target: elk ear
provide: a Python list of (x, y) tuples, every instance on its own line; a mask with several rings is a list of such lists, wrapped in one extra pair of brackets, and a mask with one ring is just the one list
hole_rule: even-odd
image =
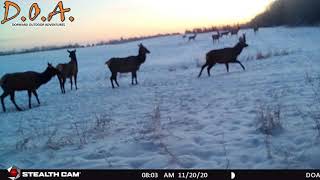
[(246, 36), (247, 35), (243, 34), (243, 41), (246, 42)]
[(243, 42), (243, 37), (240, 37), (239, 40), (239, 42)]
[(68, 53), (71, 53), (71, 51), (67, 50)]
[(76, 48), (75, 50), (72, 52), (76, 52)]

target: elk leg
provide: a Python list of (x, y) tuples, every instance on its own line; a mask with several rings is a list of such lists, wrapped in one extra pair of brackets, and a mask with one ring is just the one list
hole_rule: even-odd
[(18, 111), (22, 111), (22, 109), (16, 104), (15, 99), (15, 92), (11, 92), (10, 95), (11, 100), (12, 102), (15, 106)]
[(206, 64), (202, 66), (201, 70), (198, 76), (198, 78), (200, 78), (203, 71), (206, 66), (208, 66), (207, 62)]
[(210, 72), (211, 68), (215, 65), (213, 64), (211, 65), (209, 65), (207, 69), (208, 74), (209, 78), (211, 76)]
[(62, 81), (63, 91), (64, 95), (66, 93), (65, 88), (65, 84), (66, 80), (65, 76)]
[(110, 79), (111, 80), (112, 88), (115, 88), (113, 82), (114, 80), (118, 86), (119, 88), (119, 86), (116, 80), (117, 76), (117, 73), (112, 73), (112, 75)]
[(110, 79), (112, 86), (112, 88), (115, 88), (113, 82), (113, 76), (111, 76)]
[(138, 84), (137, 77), (137, 73), (135, 73), (135, 76), (136, 84)]
[(75, 84), (76, 90), (78, 89), (77, 84), (77, 73), (74, 77)]
[(224, 64), (226, 65), (227, 72), (229, 72), (229, 64), (228, 63)]
[(73, 84), (72, 75), (70, 78), (71, 87), (71, 91), (73, 88)]
[(62, 78), (60, 77), (58, 77), (59, 82), (61, 91), (62, 95), (63, 93), (63, 89), (62, 82)]
[(37, 92), (36, 91), (35, 89), (33, 92), (32, 90), (32, 92), (36, 98), (37, 101), (40, 106), (40, 103)]
[(117, 76), (115, 76), (115, 79), (114, 79), (117, 86), (120, 87), (117, 81)]
[(32, 95), (30, 90), (28, 90), (28, 94), (29, 106), (30, 110), (32, 108), (31, 105), (31, 95)]
[(6, 109), (4, 103), (4, 98), (8, 96), (10, 94), (6, 92), (2, 92), (4, 93), (1, 95), (1, 102), (3, 110), (3, 112), (6, 112)]
[(240, 61), (236, 60), (235, 62), (241, 65), (242, 69), (245, 71), (246, 70), (242, 63)]
[(135, 80), (135, 84), (138, 84), (137, 77), (137, 72), (133, 72), (133, 77)]
[(132, 85), (134, 85), (134, 72), (132, 72)]

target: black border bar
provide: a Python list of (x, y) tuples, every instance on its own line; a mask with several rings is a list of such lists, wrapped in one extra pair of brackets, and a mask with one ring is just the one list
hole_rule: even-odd
[[(320, 179), (320, 170), (222, 170), (194, 169), (188, 170), (184, 169), (180, 170), (164, 169), (158, 170), (160, 169), (134, 170), (93, 170), (59, 169), (21, 169), (21, 177), (17, 179), (30, 179), (35, 180), (50, 179), (56, 180), (58, 179), (67, 180), (71, 179), (80, 180), (93, 180), (97, 179), (116, 180), (160, 180), (183, 180), (181, 179), (190, 180), (232, 180), (232, 172), (235, 175), (234, 180), (261, 180), (265, 179), (270, 180), (293, 180), (316, 179)], [(7, 170), (0, 170), (0, 179), (3, 180), (9, 179), (9, 174)], [(52, 177), (36, 177), (42, 175), (50, 176)], [(79, 177), (69, 177), (74, 174), (75, 175), (79, 175)], [(54, 172), (56, 176), (52, 176)], [(28, 177), (25, 177), (27, 173)]]

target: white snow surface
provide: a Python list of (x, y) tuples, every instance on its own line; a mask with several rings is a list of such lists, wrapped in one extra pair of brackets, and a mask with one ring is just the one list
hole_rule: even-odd
[[(4, 99), (8, 113), (0, 112), (0, 168), (6, 168), (13, 165), (23, 168), (94, 168), (102, 169), (194, 168), (224, 169), (228, 168), (253, 169), (320, 168), (319, 138), (317, 134), (316, 125), (307, 112), (314, 102), (314, 94), (305, 79), (307, 73), (311, 76), (316, 76), (320, 69), (320, 28), (300, 28), (277, 27), (279, 28), (262, 28), (256, 36), (252, 30), (242, 30), (239, 35), (246, 31), (248, 46), (238, 58), (246, 68), (244, 72), (238, 64), (231, 64), (229, 74), (224, 65), (218, 64), (211, 71), (212, 76), (208, 77), (205, 69), (201, 78), (196, 78), (201, 68), (197, 66), (197, 61), (204, 62), (206, 53), (213, 49), (234, 46), (238, 40), (237, 36), (223, 38), (219, 43), (213, 45), (210, 33), (199, 34), (195, 42), (187, 42), (180, 36), (163, 37), (141, 41), (151, 52), (138, 73), (139, 86), (131, 86), (131, 74), (119, 76), (120, 88), (112, 89), (109, 78), (110, 74), (109, 70), (104, 64), (110, 57), (123, 57), (137, 54), (139, 42), (78, 49), (77, 54), (79, 66), (78, 91), (70, 91), (70, 83), (66, 83), (67, 94), (62, 95), (56, 77), (37, 91), (42, 104), (38, 106), (33, 96), (32, 100), (33, 108), (28, 110), (27, 92), (16, 92), (16, 101), (25, 111), (17, 112), (9, 98)], [(69, 62), (67, 50), (60, 50), (0, 57), (0, 77), (7, 73), (27, 71), (31, 70), (41, 72), (46, 68), (47, 61), (55, 64)], [(267, 137), (257, 128), (257, 112), (260, 104), (281, 104), (281, 122), (283, 127), (279, 132)], [(256, 60), (256, 53), (281, 52), (285, 51), (289, 54)]]

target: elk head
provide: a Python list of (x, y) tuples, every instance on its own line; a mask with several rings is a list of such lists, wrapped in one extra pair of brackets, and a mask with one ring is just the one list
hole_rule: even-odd
[(243, 47), (248, 47), (248, 44), (246, 42), (246, 36), (244, 33), (243, 36), (239, 38), (239, 44)]
[(150, 52), (145, 46), (144, 47), (142, 43), (141, 43), (137, 46), (139, 46), (139, 54), (149, 54)]
[(49, 62), (47, 65), (46, 71), (49, 72), (50, 76), (58, 75), (62, 73), (51, 64)]
[(69, 52), (69, 57), (72, 59), (76, 59), (76, 50), (71, 51), (67, 50), (68, 54)]

